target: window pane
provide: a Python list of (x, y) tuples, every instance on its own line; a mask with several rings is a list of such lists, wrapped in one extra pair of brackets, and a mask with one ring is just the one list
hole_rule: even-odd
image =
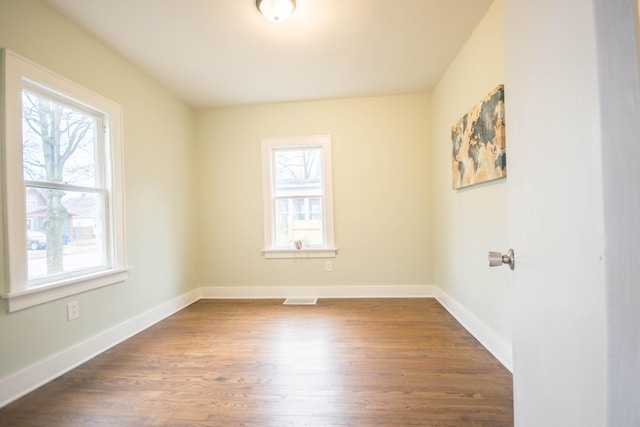
[(294, 213), (294, 219), (298, 221), (301, 221), (305, 219), (305, 199), (294, 199), (293, 201)]
[(322, 218), (322, 202), (320, 198), (316, 198), (312, 199), (309, 199), (309, 206), (310, 214), (309, 218), (312, 220), (321, 220)]
[(30, 280), (51, 275), (106, 266), (104, 235), (104, 201), (101, 193), (92, 193), (44, 189), (35, 187), (26, 187), (27, 213), (27, 222), (28, 276)]
[(277, 206), (276, 207), (276, 223), (278, 226), (283, 225), (287, 225), (289, 216), (289, 200), (285, 199), (280, 199), (276, 201)]
[(276, 200), (276, 215), (277, 221), (275, 229), (276, 238), (275, 239), (276, 247), (283, 248), (288, 248), (295, 247), (295, 241), (302, 241), (302, 248), (320, 246), (324, 244), (322, 225), (321, 199), (317, 198), (286, 198)]
[(307, 149), (285, 150), (276, 150), (274, 154), (274, 190), (275, 196), (288, 196), (321, 195), (322, 191), (322, 153), (321, 148), (309, 148)]
[(22, 95), (23, 170), (24, 180), (90, 187), (96, 187), (96, 124), (95, 116), (24, 89)]

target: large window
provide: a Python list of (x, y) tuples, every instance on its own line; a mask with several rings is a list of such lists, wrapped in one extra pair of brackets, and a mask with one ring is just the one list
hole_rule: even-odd
[(266, 258), (281, 258), (302, 256), (315, 257), (333, 257), (337, 253), (334, 246), (331, 165), (331, 136), (313, 136), (309, 137), (279, 138), (262, 138), (264, 201), (265, 231), (265, 248), (263, 252)]
[(5, 252), (8, 288), (3, 297), (8, 298), (10, 311), (124, 280), (127, 274), (124, 253), (124, 230), (121, 153), (121, 107), (6, 50), (2, 52), (4, 92), (2, 114), (5, 126), (2, 138), (4, 149), (4, 211), (6, 228), (2, 231), (8, 237)]

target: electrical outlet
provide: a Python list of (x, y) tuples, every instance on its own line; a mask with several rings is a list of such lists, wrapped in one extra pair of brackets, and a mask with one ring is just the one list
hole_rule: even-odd
[(74, 320), (75, 319), (79, 317), (79, 303), (78, 301), (74, 301), (67, 304), (67, 315), (68, 321)]
[(331, 272), (332, 270), (332, 261), (325, 261), (325, 271), (327, 272)]

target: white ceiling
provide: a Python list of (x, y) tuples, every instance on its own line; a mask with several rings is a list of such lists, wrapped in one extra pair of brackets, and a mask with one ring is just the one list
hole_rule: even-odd
[(192, 106), (203, 107), (318, 99), (383, 95), (429, 91), (448, 66), (491, 4), (492, 0), (297, 0), (297, 8), (288, 22), (278, 24), (269, 22), (257, 11), (254, 0), (45, 0), (75, 21)]

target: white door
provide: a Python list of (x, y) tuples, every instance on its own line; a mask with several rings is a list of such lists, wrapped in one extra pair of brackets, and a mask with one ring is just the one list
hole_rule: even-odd
[[(628, 233), (639, 237), (638, 146), (638, 79), (633, 28), (633, 2), (629, 0), (504, 0), (505, 27), (505, 87), (507, 138), (509, 233), (515, 254), (514, 287), (514, 400), (516, 427), (589, 427), (638, 425), (638, 343), (637, 324), (640, 308), (623, 299), (640, 299), (637, 283), (639, 259), (636, 239), (628, 239)], [(634, 333), (624, 332), (624, 324), (635, 321)], [(627, 232), (627, 242), (617, 237)], [(621, 107), (621, 97), (626, 99), (627, 107)]]
[(604, 415), (605, 317), (604, 303), (603, 226), (597, 67), (593, 23), (593, 7), (585, 0), (505, 0), (505, 88), (507, 135), (509, 229), (511, 245), (515, 251), (514, 290), (514, 400), (516, 427), (601, 427)]

